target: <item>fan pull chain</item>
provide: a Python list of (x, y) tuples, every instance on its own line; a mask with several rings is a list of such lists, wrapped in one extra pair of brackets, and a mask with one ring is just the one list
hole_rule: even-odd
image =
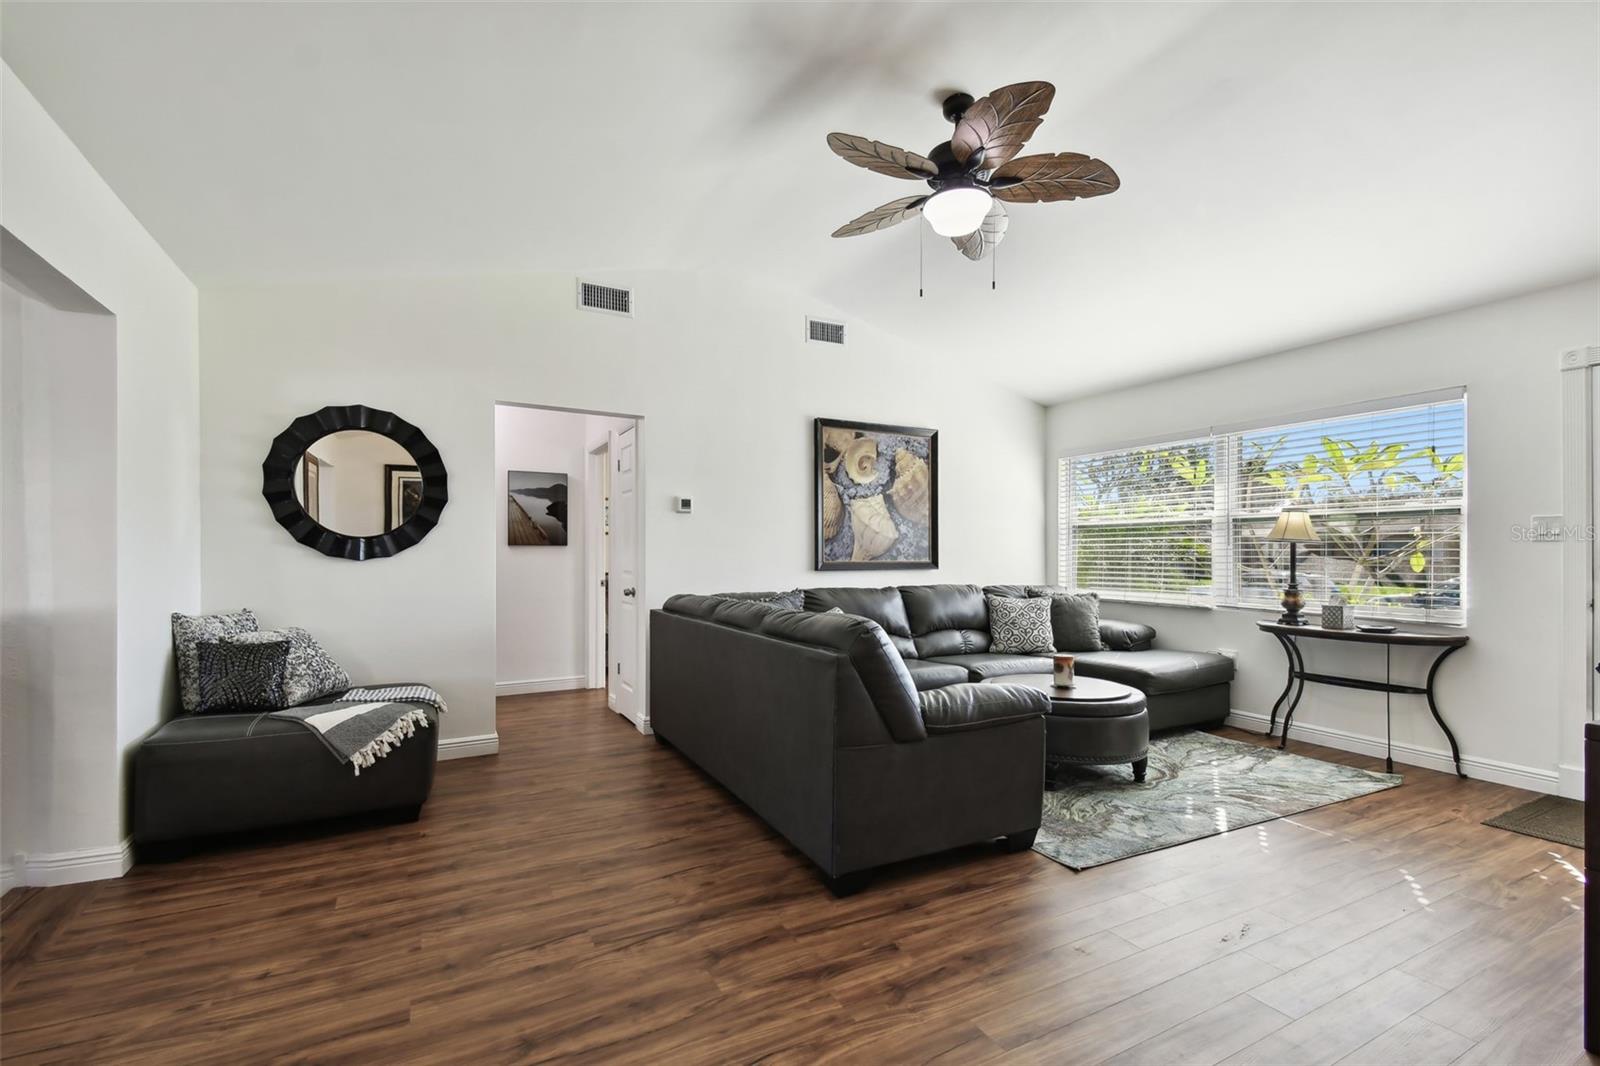
[(924, 256), (925, 228), (920, 219), (918, 221), (919, 243), (919, 299), (923, 298), (924, 292)]
[(996, 245), (991, 255), (991, 291), (995, 291), (996, 287), (998, 250), (998, 245)]

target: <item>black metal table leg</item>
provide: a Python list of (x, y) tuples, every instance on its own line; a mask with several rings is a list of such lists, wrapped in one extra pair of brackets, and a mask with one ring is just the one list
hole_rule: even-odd
[(1269, 719), (1269, 725), (1266, 736), (1271, 737), (1275, 730), (1278, 712), (1288, 698), (1295, 682), (1294, 656), (1287, 640), (1281, 634), (1273, 633), (1285, 652), (1288, 665), (1286, 683), (1282, 692), (1272, 707)]
[(1291, 657), (1291, 678), (1299, 680), (1295, 692), (1285, 711), (1279, 750), (1286, 750), (1290, 727), (1294, 713), (1304, 693), (1306, 681), (1303, 655), (1299, 649), (1297, 641), (1291, 637), (1284, 637), (1285, 645)]
[(1385, 644), (1385, 687), (1386, 737), (1386, 771), (1392, 774), (1394, 769), (1392, 755), (1392, 645)]
[(1449, 742), (1456, 771), (1459, 778), (1465, 779), (1466, 775), (1462, 769), (1460, 751), (1456, 739), (1444, 720), (1437, 706), (1434, 690), (1435, 678), (1441, 664), (1454, 652), (1460, 649), (1458, 645), (1445, 648), (1435, 660), (1429, 670), (1424, 687), (1426, 699), (1431, 713), (1439, 727)]

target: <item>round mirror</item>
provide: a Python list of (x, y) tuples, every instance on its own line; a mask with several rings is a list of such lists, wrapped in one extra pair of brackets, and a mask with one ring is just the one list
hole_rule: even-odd
[(326, 408), (295, 420), (275, 441), (264, 464), (264, 493), (276, 518), (298, 541), (329, 555), (358, 560), (393, 555), (417, 543), (434, 527), (448, 498), (444, 466), (438, 452), (418, 428), (391, 413), (358, 405)]
[(416, 513), (422, 494), (422, 477), (414, 457), (397, 442), (370, 430), (345, 430), (326, 435), (307, 448), (297, 465), (294, 487), (299, 504), (312, 519), (325, 528), (347, 536), (364, 537), (391, 532)]

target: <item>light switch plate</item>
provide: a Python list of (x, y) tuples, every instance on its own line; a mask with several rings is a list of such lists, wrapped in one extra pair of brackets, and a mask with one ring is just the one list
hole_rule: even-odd
[(1563, 535), (1561, 515), (1535, 515), (1530, 518), (1529, 540), (1545, 542), (1552, 541), (1560, 541)]

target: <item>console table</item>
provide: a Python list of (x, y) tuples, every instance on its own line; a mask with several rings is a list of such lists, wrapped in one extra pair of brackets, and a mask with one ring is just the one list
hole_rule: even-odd
[[(1284, 690), (1272, 708), (1267, 735), (1272, 736), (1279, 709), (1286, 706), (1280, 748), (1286, 749), (1290, 724), (1307, 683), (1319, 684), (1386, 693), (1386, 768), (1393, 773), (1390, 694), (1422, 695), (1426, 698), (1430, 712), (1448, 741), (1458, 777), (1465, 778), (1458, 743), (1440, 713), (1434, 693), (1434, 683), (1441, 664), (1454, 652), (1468, 643), (1468, 635), (1407, 632), (1370, 633), (1357, 630), (1333, 630), (1314, 625), (1293, 626), (1262, 620), (1257, 628), (1274, 636), (1283, 648), (1288, 659), (1288, 676)], [(1299, 639), (1317, 639), (1379, 645), (1385, 648), (1385, 680), (1379, 681), (1306, 671)], [(1423, 686), (1393, 683), (1391, 675), (1391, 652), (1394, 646), (1420, 646), (1440, 649), (1429, 670)]]

